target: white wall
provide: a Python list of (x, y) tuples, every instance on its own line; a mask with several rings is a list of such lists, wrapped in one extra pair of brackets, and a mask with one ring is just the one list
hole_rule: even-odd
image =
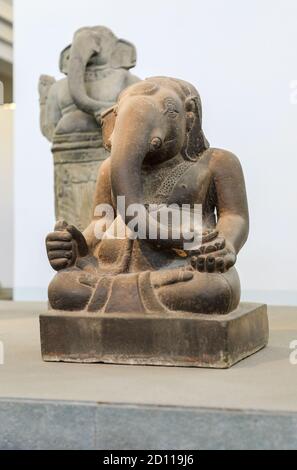
[(44, 247), (44, 236), (52, 229), (54, 221), (52, 164), (49, 146), (39, 132), (37, 82), (40, 73), (57, 75), (59, 50), (70, 42), (74, 31), (84, 25), (102, 24), (110, 27), (118, 35), (134, 42), (138, 50), (138, 63), (135, 73), (142, 77), (161, 74), (183, 78), (195, 84), (201, 94), (204, 105), (204, 130), (212, 146), (227, 148), (240, 157), (246, 176), (251, 218), (251, 231), (249, 241), (240, 255), (238, 265), (245, 297), (276, 303), (297, 303), (296, 207), (297, 141), (297, 104), (290, 103), (290, 82), (297, 78), (296, 46), (297, 42), (297, 0), (251, 0), (245, 3), (234, 0), (123, 0), (74, 0), (15, 0), (15, 88), (17, 107), (16, 121), (15, 186), (15, 285), (17, 298), (45, 297), (45, 290), (52, 273), (47, 263)]

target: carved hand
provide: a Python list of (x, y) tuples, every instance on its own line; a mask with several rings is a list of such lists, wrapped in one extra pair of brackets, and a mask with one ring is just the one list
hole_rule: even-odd
[(41, 75), (39, 79), (38, 88), (40, 99), (41, 102), (45, 102), (48, 96), (49, 90), (51, 87), (56, 81), (54, 77), (47, 75)]
[(78, 257), (83, 257), (87, 255), (89, 251), (86, 241), (83, 235), (76, 227), (69, 225), (64, 221), (58, 221), (55, 226), (55, 231), (49, 234), (46, 239), (46, 247), (49, 261), (53, 269), (57, 271), (67, 268), (74, 265)]
[(199, 249), (195, 251), (195, 255), (191, 259), (191, 264), (193, 268), (201, 272), (224, 272), (234, 265), (236, 261), (236, 253), (233, 247), (225, 241), (225, 239), (221, 237), (218, 237), (213, 240), (202, 244)]

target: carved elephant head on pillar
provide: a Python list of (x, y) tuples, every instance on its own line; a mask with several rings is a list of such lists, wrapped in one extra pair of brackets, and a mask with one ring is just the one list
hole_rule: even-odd
[(84, 80), (85, 72), (88, 65), (106, 66), (115, 69), (122, 68), (128, 70), (136, 65), (136, 49), (133, 44), (125, 40), (117, 38), (111, 30), (103, 26), (96, 26), (92, 27), (85, 27), (77, 30), (74, 36), (72, 44), (68, 46), (61, 52), (59, 66), (62, 73), (68, 75), (69, 89), (71, 96), (78, 107), (88, 113), (94, 113), (98, 108), (98, 104), (96, 100), (89, 97), (86, 92)]

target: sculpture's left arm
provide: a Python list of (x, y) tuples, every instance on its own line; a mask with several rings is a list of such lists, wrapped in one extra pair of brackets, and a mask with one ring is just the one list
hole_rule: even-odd
[(228, 247), (237, 254), (247, 239), (249, 228), (249, 221), (248, 206), (244, 178), (240, 162), (237, 157), (228, 151), (220, 150), (214, 150), (211, 162), (211, 169), (216, 192), (216, 206), (218, 219), (216, 228), (220, 237), (224, 238)]
[(125, 82), (125, 87), (127, 87), (134, 84), (135, 83), (139, 82), (140, 80), (137, 76), (132, 74), (128, 71), (127, 70)]

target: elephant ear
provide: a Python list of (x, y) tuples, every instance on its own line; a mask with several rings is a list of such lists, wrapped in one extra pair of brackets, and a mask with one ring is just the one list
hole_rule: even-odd
[(187, 133), (186, 144), (182, 152), (183, 156), (188, 160), (192, 161), (196, 161), (199, 155), (210, 146), (206, 138), (202, 129), (202, 111), (200, 97), (198, 96), (190, 96), (185, 99), (185, 104), (187, 127)]
[(133, 68), (136, 64), (136, 50), (135, 46), (131, 43), (122, 39), (118, 39), (116, 44), (111, 56), (110, 63), (113, 68), (122, 68), (127, 69)]
[(66, 75), (68, 74), (68, 65), (70, 57), (70, 54), (71, 44), (70, 44), (61, 51), (59, 61), (59, 68), (60, 72)]
[(114, 128), (116, 119), (117, 111), (117, 105), (114, 105), (114, 106), (108, 109), (101, 114), (102, 137), (104, 148), (109, 151), (111, 150), (112, 142), (112, 135)]

